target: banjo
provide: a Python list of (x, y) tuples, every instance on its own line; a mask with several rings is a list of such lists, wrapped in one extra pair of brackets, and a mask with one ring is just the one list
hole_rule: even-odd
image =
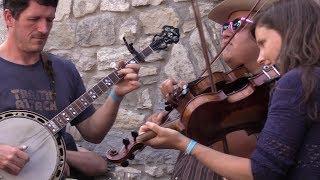
[[(82, 95), (54, 117), (50, 120), (49, 120), (43, 116), (33, 112), (21, 110), (7, 111), (0, 114), (0, 144), (5, 144), (16, 147), (22, 147), (26, 153), (28, 153), (30, 160), (22, 170), (18, 176), (12, 175), (0, 169), (0, 180), (20, 180), (43, 179), (50, 179), (57, 180), (62, 178), (66, 159), (66, 151), (64, 141), (57, 133), (95, 101), (98, 98), (110, 89), (115, 84), (122, 80), (123, 76), (114, 71), (106, 77), (101, 80), (94, 86)], [(166, 49), (169, 44), (176, 43), (179, 41), (179, 30), (171, 26), (164, 26), (162, 33), (155, 35), (152, 42), (149, 46), (139, 53), (133, 49), (132, 44), (129, 45), (133, 51), (134, 57), (125, 64), (139, 63), (144, 62), (145, 57), (146, 57), (155, 51)]]

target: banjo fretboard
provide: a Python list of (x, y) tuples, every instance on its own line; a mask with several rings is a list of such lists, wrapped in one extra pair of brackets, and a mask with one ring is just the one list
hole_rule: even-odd
[[(97, 99), (102, 95), (108, 91), (114, 84), (116, 84), (123, 79), (123, 76), (118, 74), (116, 70), (101, 80), (94, 86), (86, 92), (73, 102), (67, 107), (53, 118), (47, 123), (47, 126), (53, 134), (55, 134), (65, 127), (66, 125), (74, 119), (87, 108)], [(143, 59), (148, 56), (153, 52), (153, 50), (150, 46), (145, 49), (139, 53), (140, 54), (136, 56), (126, 63), (126, 65), (129, 64), (138, 63)]]

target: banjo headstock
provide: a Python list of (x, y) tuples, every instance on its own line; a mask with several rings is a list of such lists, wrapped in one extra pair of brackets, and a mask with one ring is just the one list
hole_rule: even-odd
[(180, 35), (179, 30), (178, 28), (174, 28), (173, 26), (165, 26), (164, 25), (163, 30), (160, 34), (155, 35), (151, 44), (150, 47), (155, 51), (163, 50), (167, 48), (168, 46), (169, 45), (175, 43), (175, 44), (179, 42)]

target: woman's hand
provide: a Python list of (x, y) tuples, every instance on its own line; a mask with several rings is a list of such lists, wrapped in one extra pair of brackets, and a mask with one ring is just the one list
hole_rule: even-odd
[(139, 134), (141, 134), (145, 132), (150, 130), (154, 131), (157, 135), (156, 137), (150, 140), (145, 142), (145, 144), (157, 149), (174, 149), (182, 151), (185, 151), (188, 144), (190, 140), (186, 137), (177, 131), (172, 129), (160, 127), (160, 126), (156, 124), (151, 122), (147, 122), (145, 125), (141, 126), (139, 130)]

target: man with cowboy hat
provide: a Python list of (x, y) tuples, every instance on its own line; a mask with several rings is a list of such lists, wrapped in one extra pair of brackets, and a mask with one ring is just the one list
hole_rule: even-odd
[[(225, 0), (214, 7), (208, 16), (209, 18), (222, 26), (221, 35), (221, 46), (224, 46), (229, 40), (235, 31), (240, 28), (242, 28), (231, 41), (222, 54), (223, 59), (228, 65), (232, 69), (242, 65), (246, 67), (252, 74), (258, 73), (261, 69), (257, 62), (257, 60), (259, 53), (259, 49), (256, 44), (254, 37), (252, 37), (250, 30), (248, 27), (253, 22), (250, 18), (253, 18), (254, 15), (262, 9), (267, 7), (277, 0), (262, 0), (259, 2), (251, 16), (247, 19), (246, 18), (251, 10), (257, 2), (256, 0)], [(196, 160), (193, 156), (184, 154), (182, 151), (179, 156), (173, 171), (172, 179), (195, 180), (207, 180), (220, 179), (221, 177)], [(249, 137), (245, 131), (237, 131), (227, 135), (227, 144), (229, 148), (229, 153), (233, 155), (244, 157), (249, 157), (256, 145), (256, 136), (252, 135)], [(172, 79), (167, 79), (162, 84), (160, 88), (163, 95), (165, 96), (174, 90), (174, 84), (178, 84)], [(162, 113), (149, 116), (149, 120), (155, 122), (160, 122), (163, 115)], [(223, 142), (217, 142), (211, 146), (212, 148), (223, 152)]]

